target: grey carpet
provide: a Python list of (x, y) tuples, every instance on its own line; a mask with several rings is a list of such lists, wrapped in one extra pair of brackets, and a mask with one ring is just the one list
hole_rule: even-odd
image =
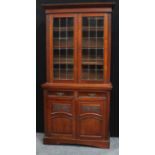
[(43, 134), (41, 133), (37, 133), (36, 136), (36, 155), (119, 155), (119, 139), (117, 138), (111, 138), (110, 141), (110, 149), (104, 149), (92, 147), (75, 145), (44, 145), (42, 141), (43, 137)]

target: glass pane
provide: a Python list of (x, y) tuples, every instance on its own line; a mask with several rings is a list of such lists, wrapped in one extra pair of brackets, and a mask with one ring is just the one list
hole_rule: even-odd
[(104, 17), (101, 17), (95, 16), (93, 17), (83, 17), (82, 20), (82, 75), (81, 75), (83, 80), (103, 80), (103, 72), (104, 66), (103, 62), (104, 42), (104, 26), (103, 28)]
[(73, 76), (74, 70), (73, 72), (74, 64), (74, 55), (73, 34), (74, 36), (73, 29), (73, 17), (62, 17), (58, 18), (54, 18), (53, 24), (54, 28), (53, 33), (53, 65), (54, 79), (57, 80), (73, 80)]

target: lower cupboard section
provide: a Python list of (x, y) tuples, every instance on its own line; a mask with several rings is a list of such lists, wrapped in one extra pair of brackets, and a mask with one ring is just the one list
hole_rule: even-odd
[(45, 144), (64, 143), (68, 143), (79, 144), (90, 145), (94, 146), (107, 147), (109, 146), (108, 121), (109, 115), (108, 111), (109, 111), (109, 99), (108, 93), (104, 92), (104, 98), (100, 97), (90, 97), (79, 98), (72, 96), (73, 97), (68, 97), (64, 96), (58, 97), (48, 96), (48, 93), (45, 94), (45, 101), (44, 105), (45, 113), (45, 135), (44, 142)]

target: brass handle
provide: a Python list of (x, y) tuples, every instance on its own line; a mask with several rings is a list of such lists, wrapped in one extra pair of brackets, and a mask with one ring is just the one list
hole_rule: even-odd
[(106, 98), (106, 96), (103, 96), (104, 101)]
[(89, 93), (88, 96), (93, 97), (97, 95), (94, 93)]
[(59, 96), (63, 96), (65, 94), (61, 92), (57, 92), (56, 95)]

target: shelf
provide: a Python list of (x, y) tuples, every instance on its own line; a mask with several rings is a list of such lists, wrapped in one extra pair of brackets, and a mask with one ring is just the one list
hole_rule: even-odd
[(87, 71), (91, 72), (89, 71), (96, 72), (94, 71), (103, 72), (103, 69), (95, 69), (97, 70), (93, 69), (88, 69), (90, 70), (86, 69), (82, 69), (83, 72), (89, 72)]
[(83, 37), (83, 40), (87, 40), (92, 39), (96, 41), (97, 40), (104, 39), (104, 37)]
[(105, 48), (102, 47), (97, 47), (99, 48), (93, 47), (90, 48), (89, 46), (88, 48), (84, 47), (81, 49), (86, 50), (97, 50), (95, 49), (99, 50), (103, 50)]
[(93, 38), (90, 39), (86, 38), (88, 39), (84, 39), (82, 40), (83, 48), (89, 48), (87, 47), (92, 48), (103, 48), (104, 42), (102, 37), (102, 39), (100, 38), (96, 40), (96, 38), (94, 39), (95, 38), (91, 39)]
[(69, 80), (73, 79), (73, 69), (59, 69), (61, 70), (57, 69), (54, 69), (54, 79), (57, 80)]
[(82, 63), (84, 65), (103, 65), (103, 59), (99, 60), (83, 60)]
[(74, 63), (73, 59), (69, 59), (65, 60), (67, 59), (61, 59), (61, 57), (59, 61), (59, 59), (55, 59), (54, 57), (54, 64), (73, 64)]
[(103, 31), (104, 29), (104, 27), (83, 27), (82, 30), (85, 31)]
[(59, 46), (60, 45), (54, 45), (54, 49), (61, 49), (59, 50), (64, 49), (69, 49), (73, 48), (73, 46), (70, 46), (70, 47), (67, 45), (68, 48), (65, 47), (67, 46), (63, 45)]
[(62, 40), (58, 39), (55, 39), (53, 43), (54, 48), (73, 48), (73, 39), (60, 39)]
[(72, 40), (75, 38), (71, 37), (53, 37), (53, 40), (69, 40), (67, 39)]
[(54, 80), (67, 80), (65, 81), (69, 80), (73, 80), (73, 77), (69, 78), (66, 79), (62, 78), (59, 79), (58, 77), (54, 77)]
[(54, 26), (53, 31), (67, 31), (65, 30), (69, 31), (73, 31), (74, 30), (73, 27), (55, 27)]
[(62, 70), (60, 71), (64, 72), (68, 71), (73, 72), (73, 69), (59, 69), (61, 70), (57, 69), (54, 69), (54, 71), (57, 71), (55, 72)]
[(73, 50), (75, 49), (71, 47), (70, 49), (70, 47), (68, 48), (69, 47), (65, 48), (67, 47), (59, 49), (59, 47), (55, 47), (57, 48), (53, 48), (53, 52), (55, 50)]
[(82, 72), (82, 80), (94, 80), (98, 81), (99, 80), (103, 80), (103, 72), (88, 72), (90, 73), (86, 72)]

